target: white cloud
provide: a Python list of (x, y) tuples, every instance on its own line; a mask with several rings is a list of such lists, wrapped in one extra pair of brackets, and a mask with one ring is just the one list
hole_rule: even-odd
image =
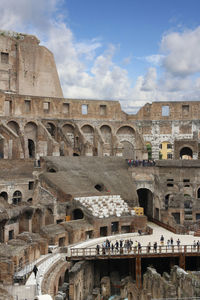
[(200, 27), (198, 27), (194, 30), (190, 30), (182, 32), (184, 33), (175, 32), (165, 35), (162, 39), (161, 44), (161, 50), (167, 54), (163, 60), (163, 65), (165, 69), (169, 72), (174, 75), (183, 76), (187, 76), (195, 73), (200, 71)]
[(157, 66), (161, 65), (162, 61), (163, 60), (165, 56), (161, 54), (153, 54), (155, 55), (150, 55), (145, 57), (145, 60), (149, 63), (154, 65)]

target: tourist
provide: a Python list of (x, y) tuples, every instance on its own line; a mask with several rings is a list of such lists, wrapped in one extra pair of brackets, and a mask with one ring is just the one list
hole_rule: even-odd
[(154, 252), (157, 252), (157, 242), (154, 242), (153, 248), (154, 246)]
[(147, 253), (150, 253), (151, 247), (151, 242), (149, 242), (147, 246)]
[(37, 266), (35, 264), (33, 270), (35, 277), (36, 278), (38, 270)]
[(142, 247), (140, 242), (138, 242), (138, 252), (140, 252), (141, 254)]
[(180, 239), (178, 237), (177, 244), (178, 248), (180, 245)]
[(167, 247), (169, 248), (171, 243), (169, 238), (167, 241)]
[(96, 254), (99, 255), (100, 246), (97, 244), (96, 249)]
[(199, 253), (200, 245), (200, 241), (198, 239), (197, 244), (197, 250)]
[(196, 250), (196, 248), (197, 244), (195, 240), (194, 239), (193, 246), (194, 250)]
[(173, 238), (172, 236), (170, 240), (171, 246), (173, 246)]
[(161, 246), (165, 245), (164, 244), (164, 237), (165, 236), (161, 235), (160, 240)]
[(116, 239), (115, 247), (117, 252), (118, 252), (119, 247), (119, 243)]

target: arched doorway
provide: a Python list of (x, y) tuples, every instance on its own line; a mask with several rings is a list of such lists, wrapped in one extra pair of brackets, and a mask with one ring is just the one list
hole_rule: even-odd
[(75, 220), (79, 219), (83, 219), (84, 215), (81, 209), (75, 209), (73, 212), (73, 219)]
[(6, 201), (8, 201), (8, 196), (7, 192), (1, 192), (0, 194), (0, 198), (2, 198)]
[(148, 217), (153, 218), (153, 194), (149, 189), (145, 188), (141, 188), (137, 190), (138, 198), (140, 207), (143, 207), (144, 209), (144, 214)]
[(22, 193), (19, 191), (15, 191), (13, 194), (12, 203), (16, 205), (22, 201)]
[(193, 153), (192, 149), (188, 147), (185, 147), (181, 149), (180, 152), (180, 158), (183, 159), (192, 159), (193, 157)]
[(35, 145), (33, 141), (34, 140), (28, 139), (28, 146), (29, 158), (35, 158)]

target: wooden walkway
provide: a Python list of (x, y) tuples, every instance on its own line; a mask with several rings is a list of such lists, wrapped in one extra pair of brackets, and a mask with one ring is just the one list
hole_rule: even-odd
[(110, 249), (102, 249), (102, 248), (98, 251), (94, 248), (70, 248), (67, 258), (69, 260), (83, 260), (106, 259), (127, 258), (142, 257), (165, 257), (178, 256), (181, 254), (187, 256), (200, 256), (200, 247), (192, 245), (183, 245), (179, 246), (175, 245), (173, 246), (169, 246), (163, 245), (165, 246), (159, 246), (155, 249), (153, 246), (149, 247), (147, 246), (143, 246), (140, 248), (136, 247), (132, 247), (132, 248), (128, 250), (124, 247), (117, 249), (112, 250)]

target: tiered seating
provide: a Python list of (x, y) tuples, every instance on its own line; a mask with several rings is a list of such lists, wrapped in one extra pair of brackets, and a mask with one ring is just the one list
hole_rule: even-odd
[(82, 197), (74, 198), (74, 200), (79, 201), (85, 208), (89, 210), (91, 214), (95, 217), (102, 218), (114, 216), (120, 217), (123, 215), (132, 214), (130, 215), (135, 215), (135, 211), (130, 209), (127, 204), (121, 197), (120, 195), (108, 195), (104, 196), (100, 196)]

